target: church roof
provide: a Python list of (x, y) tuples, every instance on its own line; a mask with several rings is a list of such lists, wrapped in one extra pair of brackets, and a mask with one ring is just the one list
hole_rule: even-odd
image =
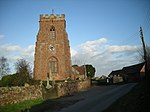
[(84, 66), (81, 66), (76, 65), (72, 66), (72, 67), (79, 72), (79, 75), (84, 75), (85, 74), (85, 70)]

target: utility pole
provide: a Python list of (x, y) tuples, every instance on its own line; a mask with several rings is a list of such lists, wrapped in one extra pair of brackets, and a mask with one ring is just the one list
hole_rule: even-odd
[(146, 52), (146, 48), (144, 40), (143, 31), (141, 26), (140, 28), (141, 40), (142, 40), (143, 48), (144, 56), (144, 60), (147, 61), (146, 58), (147, 53)]
[(141, 25), (140, 28), (140, 33), (143, 46), (144, 57), (145, 65), (145, 75), (148, 80), (149, 80), (149, 77), (147, 73), (147, 55), (146, 48), (144, 40), (143, 31)]

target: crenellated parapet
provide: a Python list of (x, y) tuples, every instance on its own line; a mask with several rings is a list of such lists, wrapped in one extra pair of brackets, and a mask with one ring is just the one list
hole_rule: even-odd
[(65, 20), (65, 14), (60, 14), (62, 15), (56, 14), (57, 15), (51, 14), (50, 15), (46, 14), (42, 15), (44, 14), (40, 15), (40, 21), (54, 20)]

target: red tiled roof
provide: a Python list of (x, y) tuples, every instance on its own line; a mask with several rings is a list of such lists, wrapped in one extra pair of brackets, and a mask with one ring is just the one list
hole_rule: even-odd
[(80, 66), (74, 65), (76, 66), (71, 66), (78, 71), (80, 75), (84, 75), (85, 74), (85, 70), (84, 66)]

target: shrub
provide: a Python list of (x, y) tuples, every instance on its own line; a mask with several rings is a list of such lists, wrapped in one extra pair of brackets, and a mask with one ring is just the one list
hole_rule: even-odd
[(0, 87), (11, 86), (13, 86), (13, 79), (14, 81), (13, 75), (6, 75), (8, 76), (3, 76), (1, 80), (0, 81)]

